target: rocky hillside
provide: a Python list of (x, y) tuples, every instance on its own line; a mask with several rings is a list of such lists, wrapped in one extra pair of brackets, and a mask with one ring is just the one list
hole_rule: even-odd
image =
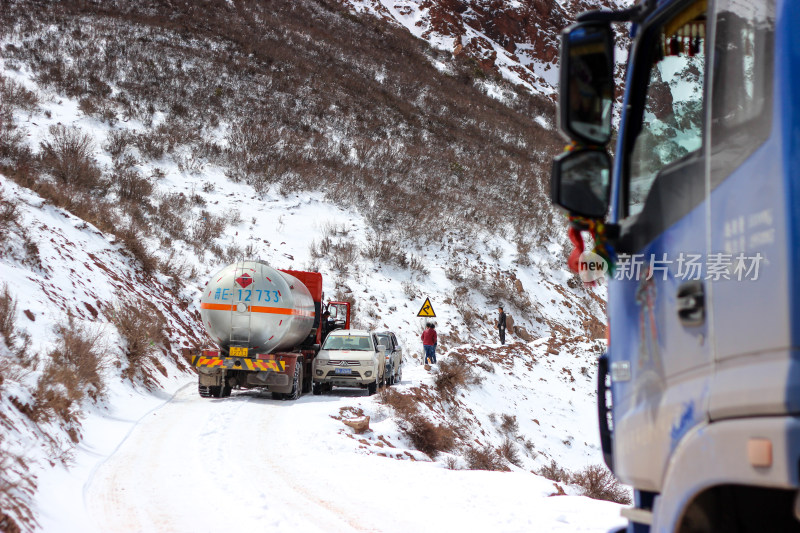
[(485, 0), (340, 0), (355, 11), (372, 13), (380, 18), (404, 26), (413, 34), (427, 41), (436, 48), (449, 52), (473, 65), (475, 77), (494, 80), (503, 79), (526, 88), (532, 93), (546, 95), (555, 101), (558, 85), (558, 61), (559, 37), (561, 30), (575, 20), (576, 14), (598, 8), (619, 9), (633, 4), (632, 0), (517, 0), (509, 1)]

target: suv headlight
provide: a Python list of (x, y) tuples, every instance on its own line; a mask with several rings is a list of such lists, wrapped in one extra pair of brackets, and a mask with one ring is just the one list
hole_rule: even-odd
[(329, 361), (327, 358), (317, 358), (317, 360), (316, 360), (318, 365), (328, 365)]

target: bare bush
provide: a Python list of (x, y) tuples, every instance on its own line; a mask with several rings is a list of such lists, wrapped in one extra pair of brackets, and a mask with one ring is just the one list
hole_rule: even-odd
[(49, 127), (49, 137), (40, 144), (42, 152), (41, 156), (43, 167), (58, 180), (82, 190), (91, 190), (97, 188), (101, 183), (101, 172), (96, 163), (93, 156), (93, 145), (91, 136), (77, 127), (68, 127), (60, 124)]
[(191, 238), (194, 245), (199, 249), (207, 249), (213, 240), (220, 237), (226, 226), (225, 219), (212, 215), (206, 211), (202, 211), (199, 217), (192, 226)]
[(476, 470), (503, 471), (507, 471), (511, 470), (507, 466), (502, 456), (493, 448), (489, 446), (479, 447), (475, 447), (471, 446), (465, 451), (464, 456), (469, 469)]
[(434, 387), (444, 401), (452, 401), (460, 389), (467, 386), (478, 384), (481, 382), (481, 378), (475, 374), (467, 359), (463, 355), (456, 354), (440, 361), (438, 365), (438, 370), (434, 376)]
[(415, 255), (411, 255), (408, 264), (409, 268), (413, 271), (415, 271), (423, 275), (428, 275), (430, 272), (425, 263), (424, 259)]
[(436, 457), (441, 452), (445, 452), (451, 450), (455, 444), (457, 435), (454, 429), (449, 426), (436, 424), (429, 419), (419, 414), (406, 419), (399, 420), (398, 425), (401, 429), (411, 441), (415, 448), (425, 453), (432, 458)]
[(106, 141), (106, 144), (102, 147), (111, 154), (112, 158), (117, 159), (121, 158), (125, 153), (128, 147), (134, 143), (135, 139), (135, 134), (129, 130), (123, 129), (110, 131)]
[(516, 466), (520, 467), (521, 465), (520, 455), (515, 443), (509, 438), (507, 437), (499, 447), (498, 452), (502, 457), (510, 463)]
[(156, 271), (158, 267), (158, 259), (148, 250), (147, 246), (143, 240), (143, 234), (132, 227), (117, 232), (117, 236), (134, 258), (140, 265), (145, 274), (150, 274)]
[(0, 99), (7, 103), (11, 107), (27, 111), (33, 111), (37, 109), (39, 102), (38, 96), (33, 92), (27, 89), (19, 83), (0, 75)]
[(536, 473), (536, 474), (556, 482), (566, 483), (570, 483), (571, 479), (571, 474), (567, 469), (561, 468), (553, 458), (550, 463), (551, 464), (541, 467)]
[[(7, 533), (21, 533), (23, 525), (26, 532), (35, 530), (36, 520), (27, 502), (29, 495), (33, 494), (36, 488), (35, 478), (29, 471), (26, 458), (9, 450), (4, 436), (0, 434), (0, 472), (4, 472), (0, 479), (0, 531)], [(18, 523), (16, 519), (21, 520), (22, 526)]]
[(510, 436), (516, 435), (519, 429), (518, 423), (515, 415), (509, 415), (505, 413), (501, 415), (501, 424), (500, 428), (503, 433)]
[(153, 184), (149, 179), (141, 175), (136, 166), (136, 162), (131, 156), (119, 158), (115, 163), (111, 176), (111, 180), (118, 192), (120, 199), (140, 204), (144, 203), (149, 197), (153, 191)]
[(124, 341), (124, 353), (129, 364), (122, 372), (123, 376), (131, 380), (141, 379), (146, 386), (152, 386), (154, 382), (151, 371), (158, 364), (156, 356), (166, 339), (164, 332), (166, 324), (162, 314), (151, 304), (142, 298), (134, 297), (122, 297), (114, 307), (111, 321), (116, 327)]
[(404, 280), (401, 284), (404, 294), (411, 300), (417, 299), (421, 294), (421, 292), (416, 284), (409, 280)]
[(571, 475), (571, 483), (580, 486), (584, 495), (594, 499), (609, 501), (629, 506), (632, 502), (629, 490), (620, 484), (612, 472), (600, 465), (591, 465), (578, 472)]
[[(103, 376), (104, 363), (103, 358), (104, 348), (101, 342), (101, 335), (99, 331), (90, 329), (78, 323), (74, 316), (69, 314), (66, 322), (58, 325), (55, 330), (57, 335), (56, 345), (49, 355), (53, 364), (69, 367), (74, 371), (74, 375), (81, 395), (85, 395), (96, 401), (103, 396), (105, 388)], [(83, 398), (76, 393), (79, 400)]]
[(16, 335), (16, 319), (17, 305), (16, 301), (11, 294), (9, 290), (8, 284), (4, 284), (0, 293), (0, 333), (5, 341), (6, 345), (10, 348), (14, 346)]

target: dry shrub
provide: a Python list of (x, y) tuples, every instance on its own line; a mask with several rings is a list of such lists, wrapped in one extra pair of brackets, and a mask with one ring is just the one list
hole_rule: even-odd
[(407, 419), (399, 420), (398, 424), (401, 430), (408, 436), (415, 448), (427, 454), (429, 457), (434, 458), (438, 453), (451, 450), (455, 444), (457, 435), (454, 429), (446, 425), (438, 425), (422, 415), (416, 414)]
[(395, 412), (398, 418), (402, 420), (407, 420), (418, 414), (417, 400), (413, 396), (399, 392), (397, 389), (386, 387), (381, 392), (379, 396), (380, 402), (392, 408)]
[(122, 297), (114, 307), (112, 317), (112, 322), (116, 327), (125, 342), (124, 352), (129, 365), (122, 371), (123, 377), (130, 380), (141, 379), (144, 384), (149, 387), (153, 385), (154, 381), (149, 366), (159, 366), (156, 355), (159, 351), (159, 347), (167, 340), (164, 331), (166, 324), (162, 314), (152, 304), (141, 298), (130, 296)]
[(626, 505), (630, 505), (632, 502), (629, 491), (621, 485), (612, 472), (600, 465), (590, 465), (581, 471), (571, 475), (571, 483), (580, 486), (584, 495), (594, 499), (604, 500)]
[(0, 292), (0, 334), (9, 348), (13, 346), (15, 341), (15, 329), (17, 305), (16, 301), (10, 293), (8, 284), (3, 284), (2, 292)]
[(17, 82), (0, 75), (0, 99), (6, 102), (9, 106), (27, 111), (34, 111), (38, 107), (39, 99), (37, 95)]
[(0, 191), (0, 243), (2, 243), (7, 237), (11, 228), (19, 225), (19, 214), (17, 202), (5, 199), (1, 189)]
[(507, 435), (514, 435), (518, 432), (519, 428), (517, 420), (515, 415), (501, 414), (501, 424), (500, 428), (503, 433)]
[(60, 181), (73, 186), (80, 190), (91, 190), (97, 188), (101, 183), (101, 172), (93, 157), (93, 145), (90, 134), (84, 133), (79, 127), (68, 127), (60, 124), (49, 127), (49, 138), (41, 143), (42, 154), (41, 158), (44, 169)]
[(35, 400), (27, 414), (35, 422), (59, 421), (67, 431), (74, 443), (79, 441), (79, 430), (80, 404), (87, 397), (96, 400), (102, 396), (105, 386), (102, 375), (103, 366), (102, 361), (103, 348), (100, 342), (100, 333), (89, 329), (77, 323), (71, 313), (66, 322), (57, 326), (55, 330), (57, 336), (55, 348), (49, 355), (50, 359), (37, 383), (34, 395)]
[(62, 365), (55, 362), (49, 362), (39, 378), (34, 393), (35, 400), (27, 415), (35, 422), (48, 422), (54, 420), (58, 420), (69, 433), (75, 443), (77, 442), (80, 410), (80, 402), (84, 397), (84, 393), (80, 385), (80, 381), (74, 368)]
[(454, 355), (440, 361), (438, 370), (435, 374), (434, 379), (434, 387), (444, 401), (450, 401), (456, 398), (454, 397), (460, 389), (467, 386), (480, 384), (482, 380), (477, 376), (466, 358), (460, 354), (452, 354)]
[(501, 456), (510, 463), (516, 466), (521, 466), (521, 462), (519, 452), (515, 444), (511, 439), (507, 437), (500, 446), (497, 450), (500, 456)]
[(475, 447), (469, 447), (465, 452), (464, 456), (469, 469), (476, 470), (503, 471), (510, 471), (504, 460), (497, 450), (489, 446), (485, 446), (481, 448)]
[(380, 401), (384, 404), (390, 406), (395, 412), (398, 425), (411, 441), (415, 448), (425, 453), (432, 458), (441, 452), (449, 451), (454, 447), (457, 436), (456, 430), (448, 425), (438, 425), (421, 414), (418, 407), (419, 398), (399, 392), (394, 389), (386, 388), (380, 395)]
[(90, 329), (78, 323), (70, 313), (66, 323), (56, 326), (57, 340), (56, 347), (49, 355), (54, 364), (71, 367), (74, 371), (81, 391), (95, 401), (103, 395), (105, 387), (103, 376), (104, 363), (103, 358), (104, 348), (101, 341), (101, 333), (96, 329)]
[(125, 129), (109, 131), (106, 143), (102, 147), (111, 154), (114, 159), (120, 158), (126, 151), (129, 145), (131, 145), (135, 140), (135, 133)]
[(27, 502), (36, 489), (35, 478), (29, 473), (26, 458), (8, 450), (1, 435), (0, 437), (0, 472), (4, 472), (0, 479), (0, 531), (7, 533), (20, 533), (24, 526), (26, 531), (34, 531), (36, 523), (35, 517)]
[(140, 264), (145, 274), (150, 274), (157, 270), (158, 266), (158, 259), (148, 251), (147, 247), (143, 239), (143, 235), (134, 228), (126, 228), (116, 234), (125, 247)]
[(140, 204), (144, 203), (149, 197), (153, 191), (153, 183), (148, 179), (142, 176), (139, 171), (135, 168), (136, 162), (132, 157), (123, 157), (115, 162), (113, 171), (111, 175), (112, 182), (116, 188), (121, 199)]
[(567, 470), (559, 466), (555, 460), (552, 458), (549, 465), (544, 466), (537, 471), (536, 474), (544, 477), (552, 481), (564, 483), (569, 483), (571, 478), (571, 473)]
[(192, 225), (192, 240), (194, 245), (199, 249), (207, 249), (211, 243), (215, 238), (220, 237), (226, 226), (226, 222), (223, 218), (212, 215), (206, 211), (201, 211), (199, 219)]

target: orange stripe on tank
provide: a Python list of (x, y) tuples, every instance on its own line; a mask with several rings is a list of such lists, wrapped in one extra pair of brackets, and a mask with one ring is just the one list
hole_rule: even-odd
[(304, 311), (295, 309), (287, 308), (274, 307), (256, 306), (250, 306), (249, 309), (251, 312), (275, 314), (301, 316), (314, 317), (314, 312)]
[(205, 303), (201, 303), (201, 309), (217, 310), (228, 311), (234, 311), (234, 305), (223, 304)]

